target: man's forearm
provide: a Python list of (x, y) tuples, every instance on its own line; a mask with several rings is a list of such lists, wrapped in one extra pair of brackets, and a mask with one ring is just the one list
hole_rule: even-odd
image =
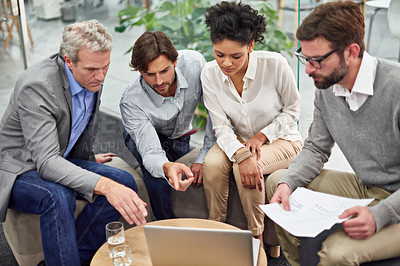
[(106, 195), (112, 190), (115, 185), (116, 182), (106, 177), (102, 176), (101, 176), (94, 188), (94, 194), (99, 195)]

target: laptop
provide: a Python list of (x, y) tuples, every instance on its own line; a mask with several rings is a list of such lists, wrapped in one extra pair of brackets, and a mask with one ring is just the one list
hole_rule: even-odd
[(151, 259), (153, 266), (221, 266), (225, 265), (230, 266), (256, 266), (258, 261), (258, 256), (260, 245), (260, 241), (253, 238), (251, 232), (246, 230), (234, 230), (218, 229), (196, 228), (163, 226), (145, 225), (144, 230)]

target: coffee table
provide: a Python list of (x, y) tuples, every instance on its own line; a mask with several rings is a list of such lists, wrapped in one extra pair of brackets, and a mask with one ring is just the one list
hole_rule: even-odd
[[(143, 228), (143, 225), (133, 227), (125, 231), (126, 244), (131, 247), (132, 253), (133, 265), (138, 265), (142, 266), (152, 265)], [(203, 219), (182, 218), (178, 219), (161, 220), (149, 223), (149, 224), (154, 225), (166, 226), (189, 227), (219, 229), (229, 229), (240, 230), (240, 229), (229, 224)], [(112, 259), (109, 257), (107, 243), (104, 243), (96, 253), (91, 262), (90, 266), (108, 266), (112, 265)], [(267, 260), (265, 252), (263, 248), (260, 248), (258, 260), (258, 266), (263, 266), (267, 265)]]

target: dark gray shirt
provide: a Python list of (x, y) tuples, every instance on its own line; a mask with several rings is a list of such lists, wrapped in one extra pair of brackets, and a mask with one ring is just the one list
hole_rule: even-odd
[(386, 225), (400, 222), (400, 83), (399, 78), (400, 64), (385, 60), (378, 59), (376, 75), (373, 88), (374, 92), (357, 111), (351, 111), (344, 98), (335, 96), (331, 87), (325, 90), (316, 90), (315, 98), (314, 119), (310, 127), (308, 137), (300, 154), (292, 163), (281, 181), (289, 185), (292, 191), (296, 188), (308, 184), (321, 170), (331, 154), (331, 150), (335, 142), (337, 143), (362, 184), (378, 186), (393, 194), (375, 206), (369, 208), (375, 219), (377, 231)]

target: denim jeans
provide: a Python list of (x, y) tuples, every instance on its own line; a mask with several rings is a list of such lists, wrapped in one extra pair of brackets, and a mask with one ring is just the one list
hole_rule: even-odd
[[(153, 177), (144, 167), (142, 158), (138, 151), (135, 143), (128, 133), (124, 129), (123, 136), (127, 147), (140, 164), (144, 182), (148, 191), (153, 213), (157, 220), (176, 218), (172, 210), (171, 187), (165, 179)], [(190, 150), (190, 136), (181, 137), (176, 139), (169, 139), (168, 137), (158, 134), (161, 145), (169, 161), (173, 162), (189, 152)]]
[[(105, 196), (97, 196), (94, 202), (87, 204), (75, 221), (74, 215), (76, 204), (76, 199), (83, 199), (78, 192), (64, 186), (41, 178), (36, 170), (32, 170), (20, 175), (16, 180), (12, 192), (9, 207), (16, 210), (40, 215), (40, 227), (42, 240), (42, 244), (46, 265), (65, 265), (69, 266), (80, 265), (88, 265), (97, 250), (105, 241), (105, 225), (109, 222), (120, 219), (120, 213), (112, 206), (107, 201)], [(75, 159), (69, 159), (69, 161), (82, 168), (114, 180), (136, 191), (137, 187), (133, 177), (126, 171), (94, 162)]]

